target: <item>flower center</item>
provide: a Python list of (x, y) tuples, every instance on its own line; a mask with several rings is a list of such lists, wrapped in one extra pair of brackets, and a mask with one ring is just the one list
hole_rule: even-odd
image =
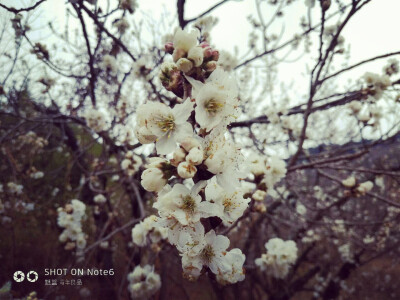
[(195, 201), (192, 197), (188, 195), (183, 198), (183, 203), (181, 207), (184, 210), (190, 213), (193, 213), (196, 207), (196, 205)]
[(207, 112), (211, 114), (214, 114), (218, 112), (224, 107), (224, 103), (218, 101), (214, 99), (208, 99), (204, 104), (204, 106)]
[(172, 130), (174, 130), (176, 125), (175, 126), (174, 117), (171, 115), (167, 116), (165, 116), (161, 117), (161, 118), (157, 123), (158, 127), (164, 132), (174, 131)]
[(225, 212), (229, 212), (232, 208), (233, 202), (232, 204), (232, 200), (229, 198), (225, 198), (223, 202), (224, 210)]
[(206, 245), (204, 249), (203, 249), (201, 253), (201, 257), (205, 262), (210, 263), (212, 259), (215, 255), (214, 251), (211, 245)]

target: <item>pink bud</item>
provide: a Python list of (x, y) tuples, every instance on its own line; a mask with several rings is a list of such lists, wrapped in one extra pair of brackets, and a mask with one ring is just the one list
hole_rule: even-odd
[(212, 60), (217, 61), (218, 61), (219, 57), (219, 51), (217, 50), (213, 50), (212, 55)]
[(172, 54), (174, 50), (174, 47), (172, 42), (169, 42), (165, 44), (165, 50), (167, 53)]
[(203, 53), (204, 57), (204, 59), (207, 59), (211, 57), (213, 53), (212, 49), (208, 47), (209, 48), (205, 48)]
[(203, 48), (208, 48), (209, 46), (210, 45), (206, 42), (203, 42), (198, 45)]

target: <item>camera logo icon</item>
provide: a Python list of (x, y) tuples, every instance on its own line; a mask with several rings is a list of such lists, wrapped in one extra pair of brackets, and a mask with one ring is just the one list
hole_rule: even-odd
[(23, 272), (21, 271), (16, 271), (15, 273), (14, 271), (13, 277), (14, 281), (18, 282), (22, 282), (25, 278), (25, 276)]
[(31, 271), (27, 273), (27, 280), (30, 282), (36, 282), (38, 279), (38, 273), (34, 271)]

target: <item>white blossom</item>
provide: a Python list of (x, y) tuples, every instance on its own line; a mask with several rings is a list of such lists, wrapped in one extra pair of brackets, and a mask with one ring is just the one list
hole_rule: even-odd
[(255, 260), (255, 264), (259, 267), (261, 271), (266, 271), (270, 275), (276, 278), (284, 278), (288, 274), (290, 267), (294, 264), (297, 259), (297, 247), (294, 241), (284, 241), (279, 238), (271, 238), (265, 245), (267, 252), (260, 257)]
[(215, 176), (209, 182), (205, 190), (206, 200), (212, 202), (219, 206), (220, 213), (220, 217), (223, 221), (224, 225), (227, 226), (231, 224), (241, 217), (248, 206), (250, 199), (243, 199), (243, 191), (239, 189), (231, 190), (225, 190), (217, 184)]
[(142, 144), (152, 143), (156, 141), (157, 154), (167, 154), (173, 152), (176, 147), (176, 143), (182, 139), (193, 134), (191, 125), (187, 121), (193, 109), (193, 103), (188, 98), (184, 103), (175, 105), (173, 109), (162, 103), (148, 102), (140, 106), (137, 111), (137, 125), (135, 129), (136, 136)]
[(226, 125), (233, 121), (239, 114), (238, 109), (239, 104), (238, 97), (238, 91), (235, 80), (221, 68), (217, 68), (204, 83), (195, 80), (189, 77), (186, 77), (193, 87), (193, 97), (196, 102), (195, 112), (196, 114), (196, 121), (200, 126), (208, 131), (211, 130), (221, 123)]

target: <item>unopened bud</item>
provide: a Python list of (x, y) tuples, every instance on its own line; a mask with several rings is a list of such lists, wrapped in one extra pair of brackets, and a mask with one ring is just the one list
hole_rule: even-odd
[(186, 157), (186, 161), (194, 165), (198, 165), (201, 164), (204, 158), (204, 154), (203, 150), (199, 147), (195, 147), (190, 150), (188, 155)]
[(356, 181), (354, 177), (348, 177), (347, 179), (343, 180), (342, 179), (342, 183), (345, 187), (350, 188), (354, 187), (356, 183)]
[(203, 49), (200, 47), (194, 47), (190, 49), (188, 53), (188, 58), (193, 61), (195, 66), (198, 67), (203, 63)]
[(206, 63), (205, 68), (206, 71), (211, 72), (215, 70), (217, 66), (217, 62), (215, 61), (210, 61)]
[(174, 62), (176, 62), (181, 58), (185, 56), (186, 54), (185, 50), (181, 49), (175, 49), (173, 52), (173, 58)]
[(213, 50), (212, 55), (212, 60), (217, 61), (218, 61), (219, 57), (219, 51), (215, 50)]
[(329, 9), (331, 5), (331, 0), (323, 0), (321, 4), (322, 9), (325, 11)]
[(209, 43), (205, 42), (203, 42), (198, 45), (202, 48), (209, 48)]
[(193, 63), (189, 60), (185, 58), (180, 58), (176, 63), (179, 70), (183, 71), (185, 73), (189, 72), (193, 67)]
[(172, 42), (169, 42), (165, 44), (165, 51), (170, 54), (172, 54), (174, 51), (174, 47)]
[(196, 139), (192, 137), (186, 137), (181, 141), (181, 145), (188, 153), (192, 148), (197, 147), (201, 147), (200, 142)]
[(206, 47), (203, 51), (203, 53), (204, 59), (208, 59), (212, 57), (213, 51), (209, 46), (207, 49)]
[(182, 178), (186, 179), (191, 178), (193, 178), (197, 171), (197, 168), (191, 164), (187, 162), (184, 162), (180, 163), (177, 169), (178, 175)]
[(184, 161), (187, 153), (186, 152), (183, 148), (178, 148), (178, 149), (174, 151), (173, 155), (173, 159), (171, 160), (171, 164), (177, 167), (180, 163)]

